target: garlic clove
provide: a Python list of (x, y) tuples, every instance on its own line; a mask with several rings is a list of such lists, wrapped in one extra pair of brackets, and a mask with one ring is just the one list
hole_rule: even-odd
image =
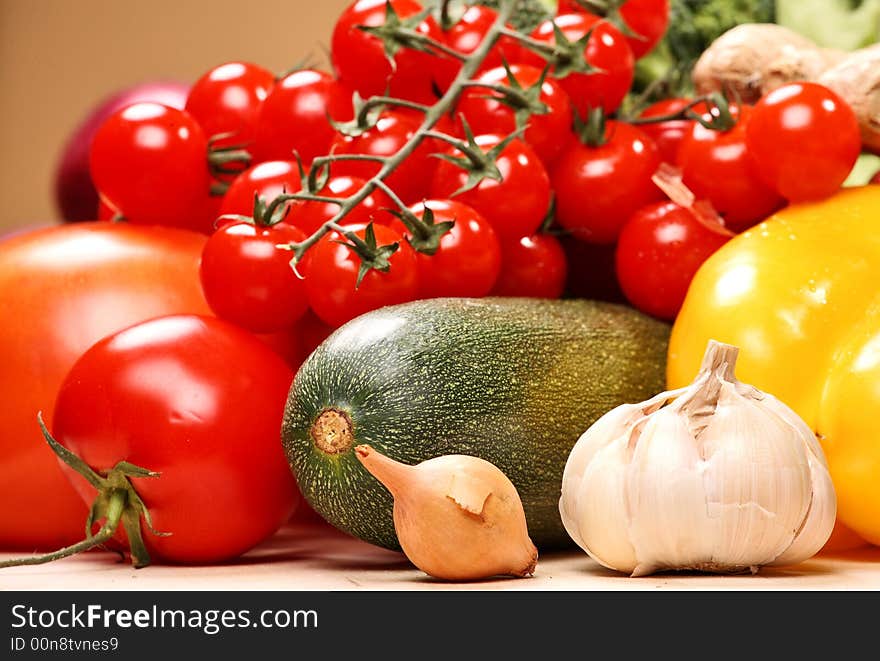
[(537, 561), (537, 550), (529, 537), (523, 507), (515, 487), (499, 468), (484, 460), (466, 455), (450, 455), (434, 458), (413, 466), (403, 464), (383, 455), (366, 444), (355, 448), (356, 456), (368, 471), (388, 488), (394, 497), (393, 517), (398, 538), (404, 553), (413, 564), (429, 575), (446, 580), (472, 580), (501, 575), (524, 577), (533, 574)]
[(563, 476), (559, 507), (562, 521), (568, 533), (576, 543), (586, 550), (583, 539), (579, 532), (577, 508), (580, 499), (578, 495), (584, 472), (597, 453), (621, 434), (621, 429), (643, 417), (640, 407), (636, 405), (623, 405), (613, 409), (598, 419), (579, 439), (581, 452), (571, 457)]
[(709, 508), (720, 524), (714, 534), (717, 547), (715, 557), (720, 569), (738, 570), (770, 563), (790, 546), (807, 513), (810, 497), (810, 474), (803, 442), (796, 430), (775, 416), (771, 416), (753, 399), (739, 395), (733, 385), (728, 383), (722, 386), (715, 412), (700, 439), (708, 459), (705, 473)]
[(678, 390), (661, 393), (641, 404), (625, 404), (614, 408), (599, 418), (578, 440), (579, 452), (571, 454), (563, 476), (559, 506), (562, 521), (572, 539), (579, 545), (586, 550), (583, 539), (578, 530), (576, 509), (578, 489), (573, 486), (581, 484), (586, 466), (593, 460), (595, 454), (608, 444), (621, 435), (621, 430), (632, 426), (681, 392)]
[(794, 426), (809, 451), (808, 461), (811, 475), (811, 501), (808, 515), (791, 546), (772, 562), (776, 565), (793, 564), (813, 556), (825, 545), (836, 520), (837, 510), (837, 499), (825, 456), (818, 439), (812, 429), (789, 407), (772, 395), (764, 393), (762, 402), (767, 411), (781, 418), (785, 423)]
[[(634, 546), (630, 540), (627, 517), (616, 515), (627, 511), (626, 492), (626, 456), (628, 452), (628, 434), (620, 436), (594, 454), (594, 460), (588, 463), (580, 483), (571, 487), (582, 495), (576, 502), (572, 519), (564, 523), (574, 540), (598, 563), (608, 568), (629, 571), (637, 564)], [(602, 530), (603, 534), (599, 536), (592, 534), (592, 530)]]
[(630, 537), (635, 548), (638, 562), (631, 572), (633, 576), (646, 575), (667, 567), (700, 568), (711, 551), (711, 520), (707, 514), (705, 488), (700, 468), (701, 458), (693, 441), (686, 418), (678, 415), (674, 408), (668, 407), (653, 414), (645, 423), (627, 470), (627, 497), (630, 509)]

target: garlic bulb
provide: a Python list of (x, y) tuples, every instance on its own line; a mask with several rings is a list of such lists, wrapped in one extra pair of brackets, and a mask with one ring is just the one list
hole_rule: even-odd
[(448, 455), (430, 459), (413, 466), (403, 464), (381, 454), (367, 444), (355, 447), (356, 456), (368, 471), (388, 488), (394, 497), (393, 519), (400, 544), (407, 558), (422, 571), (437, 578), (449, 580), (471, 580), (500, 575), (524, 577), (534, 573), (538, 552), (528, 535), (525, 516), (520, 498), (514, 486), (501, 470), (489, 462), (472, 456)]
[(690, 386), (660, 394), (644, 402), (619, 406), (601, 417), (581, 436), (569, 456), (563, 477), (560, 513), (567, 532), (590, 556), (605, 567), (639, 576), (665, 570), (693, 570), (715, 572), (757, 571), (759, 566), (794, 564), (815, 555), (829, 537), (836, 517), (836, 497), (823, 452), (813, 432), (794, 411), (772, 396), (738, 381), (733, 373), (738, 348), (710, 340), (699, 374)]

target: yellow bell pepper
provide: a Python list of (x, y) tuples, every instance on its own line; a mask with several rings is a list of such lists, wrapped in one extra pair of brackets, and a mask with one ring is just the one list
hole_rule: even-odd
[(838, 497), (838, 521), (871, 543), (880, 546), (880, 185), (846, 189), (819, 203), (792, 205), (728, 242), (699, 268), (672, 331), (667, 376), (670, 389), (692, 382), (709, 338), (740, 346), (736, 372), (741, 380), (773, 394), (793, 408), (820, 437)]

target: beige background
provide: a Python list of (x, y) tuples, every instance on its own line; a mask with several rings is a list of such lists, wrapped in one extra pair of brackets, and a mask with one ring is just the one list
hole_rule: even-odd
[(318, 62), (326, 62), (325, 52), (336, 17), (349, 0), (0, 0), (0, 231), (36, 224), (44, 225), (58, 218), (51, 191), (54, 167), (65, 138), (97, 102), (117, 89), (146, 80), (169, 78), (191, 83), (212, 66), (231, 60), (249, 60), (280, 73), (311, 53)]

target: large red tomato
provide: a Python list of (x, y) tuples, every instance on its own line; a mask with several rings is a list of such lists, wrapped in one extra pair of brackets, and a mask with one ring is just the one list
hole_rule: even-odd
[[(279, 430), (293, 372), (283, 360), (251, 334), (221, 319), (196, 315), (168, 315), (131, 326), (96, 343), (77, 360), (60, 387), (54, 414), (54, 437), (94, 469), (105, 474), (123, 460), (160, 474), (154, 478), (133, 478), (131, 483), (152, 516), (153, 529), (171, 534), (155, 535), (142, 524), (143, 538), (152, 560), (182, 563), (214, 563), (235, 558), (274, 533), (288, 519), (301, 500), (279, 441)], [(93, 503), (97, 490), (80, 476), (67, 469), (84, 502)]]
[(87, 509), (62, 472), (57, 461), (41, 434), (36, 419), (39, 410), (50, 426), (57, 391), (68, 370), (86, 349), (108, 334), (153, 317), (175, 313), (210, 314), (199, 285), (198, 266), (205, 236), (185, 230), (101, 222), (86, 222), (23, 233), (0, 241), (0, 412), (0, 549), (53, 549), (82, 539)]

